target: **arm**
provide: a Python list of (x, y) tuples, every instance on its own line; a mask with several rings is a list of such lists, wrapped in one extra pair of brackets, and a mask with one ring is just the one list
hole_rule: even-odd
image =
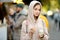
[(25, 20), (22, 24), (21, 32), (21, 36), (20, 40), (26, 40), (27, 37), (28, 39), (28, 33), (26, 33), (26, 22)]
[(41, 27), (39, 29), (39, 38), (41, 38), (45, 40), (48, 40), (49, 37), (48, 30), (43, 20), (42, 23), (40, 22), (39, 24), (42, 24), (40, 25)]
[(22, 26), (22, 22), (27, 18), (25, 16), (21, 16), (20, 19), (19, 17), (15, 23), (13, 21), (13, 24), (15, 28), (19, 28), (20, 26), (21, 24)]
[[(8, 22), (8, 25), (13, 25), (15, 22), (14, 22), (13, 18), (10, 17), (8, 14), (8, 19), (7, 22)], [(7, 18), (6, 19), (7, 19)]]
[(48, 30), (44, 22), (43, 21), (44, 27), (44, 35), (43, 39), (46, 40), (50, 39), (49, 38)]
[(22, 16), (18, 18), (16, 22), (10, 17), (9, 18), (9, 19), (11, 23), (14, 27), (15, 28), (17, 29), (21, 27), (19, 26), (23, 24), (21, 23), (27, 18), (24, 16)]
[(48, 28), (45, 28), (44, 37), (45, 40), (48, 40), (49, 39), (49, 35), (47, 29)]

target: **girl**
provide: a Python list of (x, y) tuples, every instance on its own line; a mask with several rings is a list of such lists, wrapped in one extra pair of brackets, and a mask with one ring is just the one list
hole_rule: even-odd
[(19, 39), (24, 40), (48, 40), (49, 34), (48, 36), (48, 31), (46, 27), (44, 22), (43, 22), (41, 18), (39, 18), (39, 16), (41, 12), (41, 3), (37, 1), (32, 1), (29, 6), (28, 12), (28, 16), (27, 20), (23, 21), (22, 25), (21, 34), (21, 38)]

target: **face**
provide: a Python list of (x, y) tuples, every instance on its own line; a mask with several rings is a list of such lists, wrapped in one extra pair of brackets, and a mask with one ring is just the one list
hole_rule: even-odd
[(22, 9), (23, 8), (17, 7), (16, 10), (18, 14)]
[(40, 5), (36, 5), (33, 9), (33, 13), (35, 13), (33, 15), (37, 17), (37, 15), (38, 17), (41, 11), (41, 9)]
[(9, 10), (9, 13), (10, 15), (14, 15), (14, 11), (11, 7)]

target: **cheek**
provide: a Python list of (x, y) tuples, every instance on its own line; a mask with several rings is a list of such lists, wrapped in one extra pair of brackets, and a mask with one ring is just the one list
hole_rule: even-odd
[(39, 15), (40, 13), (41, 12), (34, 11), (34, 15)]
[(35, 15), (39, 16), (40, 13), (35, 13)]
[(33, 12), (33, 15), (37, 14), (36, 13), (35, 9)]
[(20, 10), (19, 8), (18, 10)]
[(20, 8), (17, 8), (17, 10), (20, 10)]
[(34, 16), (39, 16), (41, 14), (39, 13), (34, 13)]

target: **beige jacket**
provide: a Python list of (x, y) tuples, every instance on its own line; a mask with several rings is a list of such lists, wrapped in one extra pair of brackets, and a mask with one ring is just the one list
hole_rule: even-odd
[[(49, 36), (48, 31), (46, 27), (44, 21), (43, 23), (42, 19), (38, 18), (36, 22), (34, 19), (33, 14), (33, 6), (37, 3), (39, 3), (41, 6), (41, 3), (37, 1), (32, 1), (29, 6), (28, 12), (28, 16), (27, 20), (23, 21), (22, 26), (21, 32), (21, 36), (20, 40), (48, 40)], [(29, 33), (32, 28), (36, 29), (35, 30), (34, 34), (32, 35), (32, 39), (29, 35)], [(42, 35), (43, 34), (44, 34), (44, 39), (43, 37), (42, 39), (38, 37)]]

